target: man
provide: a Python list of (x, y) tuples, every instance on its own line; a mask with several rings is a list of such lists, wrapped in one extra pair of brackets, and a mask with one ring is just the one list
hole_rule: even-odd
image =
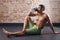
[[(49, 18), (47, 14), (43, 13), (44, 9), (45, 11), (45, 6), (44, 5), (40, 5), (35, 9), (34, 10), (38, 13), (30, 12), (29, 15), (25, 17), (23, 28), (21, 31), (17, 32), (9, 32), (3, 28), (3, 32), (7, 35), (19, 35), (32, 34), (41, 34), (41, 29), (44, 28), (44, 24), (47, 23), (49, 24), (51, 29), (52, 29), (53, 33), (55, 33), (52, 23), (51, 23)], [(36, 17), (36, 21), (35, 19), (36, 23), (35, 25), (31, 19), (31, 15), (32, 17)], [(30, 24), (29, 25), (29, 26), (26, 25)], [(30, 28), (27, 28), (28, 27)]]

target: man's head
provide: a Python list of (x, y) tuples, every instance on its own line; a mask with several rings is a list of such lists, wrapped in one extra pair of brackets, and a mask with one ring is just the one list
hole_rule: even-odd
[(41, 4), (37, 7), (37, 11), (40, 12), (44, 11), (45, 10), (45, 6)]

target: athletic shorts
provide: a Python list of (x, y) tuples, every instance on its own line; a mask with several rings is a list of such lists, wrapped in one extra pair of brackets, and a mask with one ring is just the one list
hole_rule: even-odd
[(29, 23), (27, 24), (29, 24), (27, 29), (26, 30), (26, 34), (41, 34), (41, 29), (40, 28), (38, 29), (36, 25), (29, 21)]

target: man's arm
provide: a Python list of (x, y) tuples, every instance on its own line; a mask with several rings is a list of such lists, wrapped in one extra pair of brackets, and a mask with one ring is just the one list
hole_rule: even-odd
[(53, 24), (51, 23), (49, 17), (47, 15), (47, 19), (48, 23), (49, 24), (51, 29), (52, 29), (53, 33), (55, 33)]
[(27, 15), (30, 16), (34, 16), (39, 15), (33, 12), (31, 12)]
[(37, 12), (37, 8), (33, 8), (29, 14), (27, 15), (30, 16), (34, 16), (38, 15)]

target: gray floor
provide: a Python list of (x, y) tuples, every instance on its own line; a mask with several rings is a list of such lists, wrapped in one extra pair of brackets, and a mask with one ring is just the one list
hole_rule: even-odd
[[(6, 28), (6, 30), (11, 31), (18, 31), (22, 29), (22, 27), (20, 26), (0, 26), (0, 40), (60, 40), (60, 34), (51, 34), (39, 35), (29, 35), (25, 36), (27, 35), (16, 37), (17, 36), (12, 36), (8, 37), (2, 32), (2, 28)], [(49, 26), (46, 27), (46, 25), (42, 31), (42, 33), (47, 33), (52, 32)], [(60, 32), (60, 28), (58, 27), (53, 28), (56, 29), (54, 30)]]

